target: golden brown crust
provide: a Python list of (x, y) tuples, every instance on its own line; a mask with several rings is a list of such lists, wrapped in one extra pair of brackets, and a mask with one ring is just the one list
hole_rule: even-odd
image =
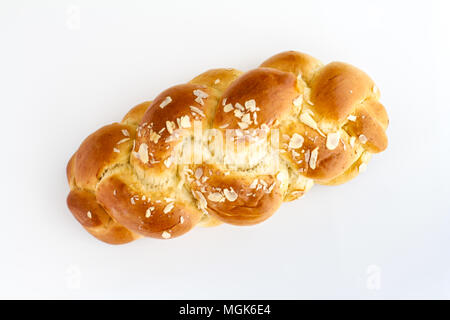
[(123, 118), (121, 122), (124, 124), (128, 124), (130, 125), (137, 126), (140, 122), (146, 111), (150, 105), (151, 105), (152, 101), (147, 101), (137, 105), (131, 109), (130, 110)]
[(387, 116), (383, 106), (378, 101), (371, 99), (364, 102), (361, 106), (357, 107), (354, 113), (353, 113), (356, 118), (356, 121), (348, 121), (344, 128), (350, 134), (357, 137), (366, 136), (365, 148), (372, 153), (378, 153), (385, 150), (387, 147), (387, 137), (385, 133), (387, 126)]
[(133, 143), (135, 131), (133, 127), (126, 125), (115, 123), (103, 127), (92, 134), (85, 139), (76, 153), (74, 157), (74, 162), (73, 166), (74, 178), (78, 187), (94, 191), (96, 185), (104, 171), (113, 164), (128, 162), (128, 155)]
[(239, 77), (242, 73), (241, 71), (234, 69), (230, 69), (221, 68), (217, 69), (212, 69), (205, 72), (199, 75), (190, 81), (190, 83), (198, 85), (210, 87), (215, 89), (222, 93), (222, 92), (228, 88), (231, 83)]
[[(331, 150), (327, 148), (326, 143), (327, 138), (321, 135), (315, 130), (301, 123), (293, 123), (281, 131), (285, 142), (281, 145), (285, 151), (282, 155), (288, 159), (303, 176), (317, 181), (326, 181), (332, 179), (346, 171), (359, 156), (357, 150), (350, 145), (344, 134), (341, 137), (340, 142), (335, 149)], [(289, 148), (289, 141), (295, 133), (304, 137), (302, 146), (298, 148)]]
[(98, 239), (111, 244), (122, 244), (130, 242), (139, 237), (129, 230), (113, 220), (97, 202), (94, 194), (91, 192), (80, 190), (71, 190), (67, 199), (67, 204), (73, 215), (86, 230)]
[[(386, 130), (389, 120), (385, 109), (379, 101), (379, 92), (371, 79), (362, 71), (348, 64), (336, 62), (325, 65), (309, 55), (290, 50), (276, 55), (263, 62), (260, 67), (245, 73), (234, 69), (211, 69), (193, 78), (190, 82), (172, 87), (164, 91), (153, 100), (134, 106), (120, 122), (105, 126), (87, 137), (67, 164), (67, 177), (71, 191), (67, 199), (69, 209), (84, 228), (99, 239), (112, 244), (126, 243), (143, 236), (164, 239), (180, 236), (192, 229), (195, 225), (214, 226), (223, 223), (238, 225), (250, 225), (262, 222), (274, 214), (283, 201), (291, 201), (304, 195), (314, 184), (334, 185), (346, 182), (365, 170), (372, 153), (382, 152), (387, 146)], [(259, 149), (265, 143), (267, 150)]]
[(71, 188), (75, 185), (74, 176), (74, 165), (75, 157), (76, 153), (72, 155), (67, 165), (66, 170), (66, 174), (69, 185)]
[(254, 175), (236, 172), (226, 175), (224, 169), (209, 165), (201, 165), (194, 168), (201, 171), (202, 175), (197, 178), (193, 177), (190, 181), (190, 187), (195, 198), (204, 202), (204, 209), (210, 214), (223, 222), (236, 225), (250, 225), (262, 222), (271, 216), (279, 207), (283, 200), (283, 196), (280, 190), (280, 184), (273, 175)]
[(360, 172), (364, 171), (367, 164), (370, 159), (370, 153), (366, 152), (362, 152), (361, 154), (355, 162), (344, 172), (338, 176), (332, 179), (326, 181), (322, 181), (318, 182), (319, 184), (332, 186), (335, 185), (339, 185), (349, 181), (350, 180), (356, 177)]
[[(137, 138), (134, 150), (138, 156), (141, 156), (136, 164), (142, 167), (151, 168), (159, 172), (174, 168), (171, 161), (174, 151), (184, 137), (192, 133), (194, 129), (194, 121), (198, 121), (206, 128), (212, 120), (212, 116), (218, 100), (217, 91), (208, 87), (191, 84), (185, 84), (172, 87), (161, 93), (152, 103), (145, 113), (138, 128)], [(200, 100), (195, 93), (208, 95)], [(142, 146), (146, 150), (143, 157), (139, 150)]]
[(316, 70), (322, 66), (321, 62), (313, 57), (304, 53), (293, 51), (286, 51), (273, 56), (262, 63), (260, 67), (268, 67), (295, 74), (296, 76), (300, 75), (308, 83)]
[(333, 62), (323, 67), (314, 75), (311, 86), (311, 96), (310, 98), (313, 103), (313, 111), (322, 117), (330, 120), (340, 122), (345, 121), (352, 112), (355, 106), (371, 95), (374, 84), (372, 80), (363, 72), (351, 65), (339, 62)]
[(160, 192), (152, 192), (144, 194), (142, 191), (133, 189), (131, 184), (127, 183), (130, 179), (126, 176), (124, 180), (122, 175), (112, 175), (102, 180), (97, 191), (97, 196), (98, 200), (108, 211), (112, 217), (122, 225), (136, 233), (149, 237), (164, 239), (177, 237), (185, 233), (194, 227), (200, 219), (201, 213), (192, 205), (179, 199), (162, 197)]
[(268, 68), (258, 68), (243, 74), (229, 86), (222, 96), (220, 105), (231, 104), (235, 106), (238, 103), (245, 107), (246, 102), (254, 100), (256, 107), (262, 110), (255, 112), (257, 115), (256, 122), (251, 118), (251, 123), (247, 123), (246, 127), (242, 127), (243, 120), (242, 117), (236, 116), (235, 112), (225, 112), (223, 107), (219, 107), (216, 112), (213, 127), (218, 128), (227, 124), (227, 129), (255, 129), (259, 128), (264, 124), (270, 127), (276, 120), (285, 116), (291, 112), (292, 101), (299, 95), (296, 82), (296, 78), (292, 74)]

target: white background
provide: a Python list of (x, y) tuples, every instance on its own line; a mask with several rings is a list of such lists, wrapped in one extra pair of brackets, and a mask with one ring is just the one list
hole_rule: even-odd
[[(447, 1), (187, 1), (13, 1), (0, 2), (0, 92), (2, 120), (0, 270), (0, 298), (225, 298), (269, 298), (450, 298), (450, 197), (448, 161), (450, 154), (449, 58), (450, 54), (449, 9)], [(209, 229), (197, 228), (183, 237), (169, 241), (143, 239), (124, 246), (112, 246), (101, 243), (84, 231), (71, 215), (65, 204), (68, 188), (65, 176), (65, 164), (84, 138), (99, 127), (118, 120), (133, 106), (144, 100), (150, 100), (167, 87), (186, 81), (212, 67), (233, 67), (243, 70), (254, 68), (271, 55), (289, 49), (308, 52), (326, 63), (335, 60), (348, 62), (366, 71), (377, 82), (390, 117), (389, 147), (385, 153), (374, 156), (367, 171), (356, 179), (339, 187), (315, 187), (304, 199), (283, 205), (271, 219), (257, 226), (244, 228), (225, 226)]]

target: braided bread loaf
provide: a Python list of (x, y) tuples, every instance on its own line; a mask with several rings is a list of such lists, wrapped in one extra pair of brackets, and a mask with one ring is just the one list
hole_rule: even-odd
[(389, 121), (384, 107), (378, 102), (379, 92), (371, 79), (359, 69), (345, 63), (335, 62), (326, 65), (306, 54), (290, 51), (273, 56), (264, 62), (260, 67), (245, 73), (232, 69), (214, 69), (203, 73), (187, 83), (172, 87), (164, 91), (151, 102), (145, 102), (132, 108), (120, 122), (107, 125), (87, 137), (67, 165), (67, 175), (71, 190), (67, 200), (69, 209), (86, 230), (99, 239), (112, 244), (126, 243), (142, 236), (167, 239), (182, 235), (197, 225), (214, 226), (223, 222), (238, 225), (252, 225), (269, 218), (283, 202), (298, 198), (310, 189), (313, 183), (335, 185), (350, 180), (366, 167), (371, 154), (383, 151), (387, 146), (386, 129)]

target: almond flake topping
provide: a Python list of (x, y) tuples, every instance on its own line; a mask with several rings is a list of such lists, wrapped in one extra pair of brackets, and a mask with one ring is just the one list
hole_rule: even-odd
[(198, 205), (200, 209), (205, 209), (207, 206), (207, 202), (204, 196), (200, 191), (196, 191), (196, 194), (199, 201)]
[(190, 120), (189, 116), (185, 115), (180, 118), (180, 127), (183, 128), (190, 128), (191, 126)]
[(298, 97), (293, 100), (293, 105), (296, 107), (300, 107), (302, 106), (303, 96), (304, 95), (299, 95)]
[(113, 148), (113, 151), (117, 153), (120, 153), (120, 150), (116, 148)]
[(163, 161), (164, 165), (168, 168), (170, 168), (170, 167), (173, 162), (173, 158), (171, 156), (169, 157)]
[(203, 169), (200, 167), (196, 169), (194, 175), (196, 179), (200, 179), (202, 177), (203, 173)]
[(311, 110), (305, 110), (305, 112), (302, 112), (300, 116), (300, 121), (307, 125), (308, 126), (316, 130), (323, 136), (323, 134), (319, 129), (316, 122), (312, 117), (312, 113), (313, 114)]
[(252, 121), (250, 119), (250, 115), (251, 114), (248, 113), (244, 114), (241, 120), (243, 121), (241, 122), (244, 122), (248, 124), (252, 123)]
[(116, 143), (119, 144), (120, 144), (130, 140), (130, 138), (123, 138), (125, 139), (121, 139), (121, 140)]
[(358, 137), (359, 139), (359, 141), (363, 144), (365, 144), (368, 140), (366, 136), (362, 134)]
[(232, 187), (230, 187), (230, 190), (226, 189), (223, 190), (226, 199), (231, 202), (235, 201), (238, 197), (237, 193), (236, 193)]
[(332, 150), (333, 150), (339, 145), (340, 137), (340, 133), (338, 132), (334, 133), (328, 133), (327, 136), (326, 145), (327, 149)]
[(267, 188), (268, 185), (266, 181), (264, 180), (260, 180), (261, 185), (265, 188), (263, 189)]
[(225, 113), (227, 113), (233, 110), (233, 106), (230, 102), (229, 104), (226, 104), (223, 109)]
[(310, 98), (311, 94), (311, 89), (309, 88), (305, 88), (304, 91), (306, 98), (307, 96), (306, 102), (311, 105), (315, 105), (313, 104), (315, 103), (311, 102)]
[(92, 219), (92, 214), (89, 210), (87, 213), (87, 217), (90, 219)]
[(195, 90), (194, 90), (193, 94), (198, 97), (203, 98), (207, 98), (209, 95), (203, 91), (198, 89), (197, 89)]
[(239, 110), (244, 111), (245, 109), (240, 103), (236, 103), (235, 105), (235, 109), (236, 108)]
[(316, 167), (317, 160), (318, 156), (318, 151), (319, 147), (316, 147), (311, 153), (310, 159), (309, 162), (310, 167), (314, 170)]
[(175, 123), (171, 121), (166, 121), (166, 126), (169, 133), (170, 134), (172, 134), (175, 128)]
[(309, 150), (308, 149), (305, 153), (304, 158), (305, 156), (305, 161), (308, 165), (310, 159), (311, 151)]
[(170, 212), (174, 207), (174, 203), (172, 202), (168, 204), (167, 204), (163, 211), (166, 214)]
[(193, 100), (203, 106), (204, 104), (203, 99), (199, 98), (201, 97), (197, 97)]
[(139, 158), (144, 164), (148, 163), (149, 159), (148, 152), (148, 145), (144, 143), (142, 143), (139, 148), (138, 152)]
[(131, 136), (130, 135), (127, 129), (123, 129), (121, 130), (123, 135), (127, 137)]
[(353, 148), (355, 144), (356, 137), (351, 137), (349, 141), (351, 147)]
[(367, 168), (367, 164), (366, 163), (362, 163), (358, 168), (359, 173), (365, 172)]
[(244, 103), (246, 109), (252, 112), (254, 112), (256, 109), (256, 103), (254, 99), (253, 99), (246, 101), (245, 104)]
[(151, 128), (150, 133), (150, 141), (151, 141), (156, 144), (160, 138), (161, 137), (158, 133), (154, 132)]
[(378, 95), (380, 91), (379, 90), (379, 89), (375, 84), (372, 88), (372, 92), (377, 95)]
[(276, 182), (273, 182), (269, 187), (267, 190), (267, 193), (271, 193), (276, 184)]
[(170, 96), (168, 96), (161, 102), (160, 107), (161, 108), (163, 108), (172, 102), (172, 100)]
[(164, 239), (168, 239), (171, 238), (171, 234), (169, 232), (165, 231), (163, 233), (162, 231), (162, 236)]
[(183, 224), (184, 222), (184, 218), (182, 215), (180, 218), (180, 224)]
[(200, 104), (200, 105), (204, 105), (203, 99), (208, 97), (208, 94), (201, 90), (197, 89), (193, 91), (193, 94), (196, 96), (195, 101), (196, 102)]
[(190, 106), (190, 109), (194, 112), (198, 114), (202, 117), (206, 117), (205, 116), (204, 112), (200, 109), (194, 106)]
[(154, 209), (153, 205), (152, 207), (149, 207), (146, 211), (145, 217), (148, 218), (151, 216), (152, 212)]
[(354, 121), (352, 122), (356, 121), (356, 118), (358, 118), (354, 115), (350, 115), (346, 118), (350, 121)]
[(241, 110), (237, 109), (235, 109), (234, 112), (235, 117), (240, 118), (242, 118), (243, 114)]
[(294, 133), (292, 137), (290, 139), (288, 147), (292, 149), (297, 149), (301, 147), (302, 147), (304, 140), (303, 136), (300, 135), (296, 133)]
[(208, 195), (208, 198), (210, 201), (217, 202), (221, 201), (223, 198), (222, 194), (218, 192), (213, 192)]
[(239, 127), (243, 130), (248, 128), (248, 124), (244, 122), (238, 122)]

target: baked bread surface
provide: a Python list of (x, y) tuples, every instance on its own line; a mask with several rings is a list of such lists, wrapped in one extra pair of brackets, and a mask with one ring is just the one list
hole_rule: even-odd
[(66, 202), (73, 215), (87, 231), (97, 238), (111, 244), (123, 244), (144, 236), (163, 239), (178, 237), (197, 225), (214, 226), (224, 223), (239, 225), (252, 225), (266, 220), (277, 210), (283, 201), (291, 201), (304, 195), (314, 184), (335, 185), (348, 181), (365, 169), (372, 154), (386, 150), (388, 117), (384, 107), (379, 101), (380, 93), (372, 80), (362, 71), (346, 63), (334, 62), (324, 65), (318, 60), (301, 52), (289, 51), (275, 55), (264, 62), (257, 68), (244, 73), (234, 69), (215, 69), (204, 72), (187, 83), (174, 86), (164, 91), (153, 100), (139, 104), (130, 110), (120, 122), (104, 126), (86, 138), (67, 164), (67, 177), (71, 188)]

